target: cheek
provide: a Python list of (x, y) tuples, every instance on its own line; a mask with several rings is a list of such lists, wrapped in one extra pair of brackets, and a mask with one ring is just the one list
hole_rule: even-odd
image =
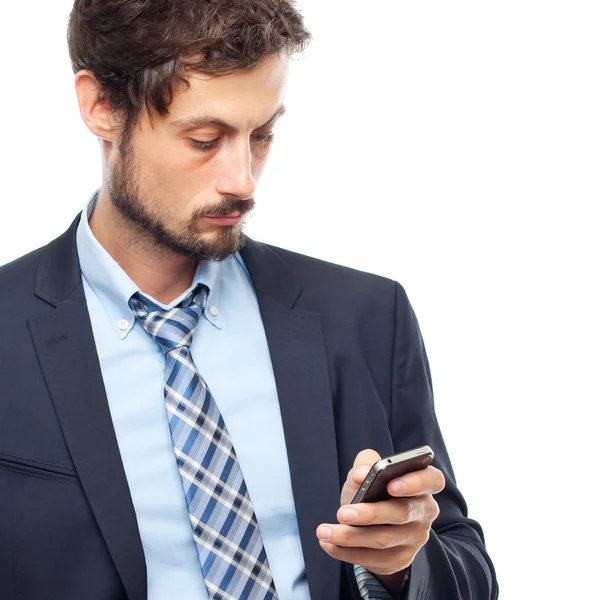
[(211, 166), (200, 156), (189, 151), (183, 143), (175, 145), (163, 145), (141, 153), (140, 159), (144, 162), (140, 164), (143, 175), (143, 185), (152, 188), (174, 193), (184, 197), (192, 195), (207, 187), (211, 179)]

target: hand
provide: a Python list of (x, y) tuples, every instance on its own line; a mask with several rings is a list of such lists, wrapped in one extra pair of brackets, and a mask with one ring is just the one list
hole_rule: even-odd
[(390, 482), (387, 489), (392, 499), (379, 502), (349, 505), (373, 464), (382, 458), (373, 450), (364, 450), (356, 456), (353, 468), (349, 472), (341, 494), (341, 507), (336, 515), (340, 524), (322, 524), (316, 529), (321, 547), (332, 557), (349, 563), (363, 566), (384, 581), (386, 576), (395, 574), (408, 568), (419, 550), (429, 539), (431, 525), (439, 514), (439, 506), (432, 496), (445, 488), (444, 474), (436, 468), (430, 466), (423, 470), (407, 474)]

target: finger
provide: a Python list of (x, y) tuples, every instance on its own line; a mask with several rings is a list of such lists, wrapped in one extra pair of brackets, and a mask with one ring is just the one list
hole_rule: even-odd
[(372, 465), (380, 459), (379, 454), (373, 450), (368, 449), (360, 452), (356, 457), (353, 468), (348, 473), (347, 478), (341, 493), (341, 504), (349, 503), (357, 492), (367, 475)]
[(445, 486), (445, 478), (443, 473), (439, 469), (430, 466), (425, 469), (407, 474), (399, 478), (393, 480), (387, 485), (387, 490), (390, 495), (396, 497), (406, 497), (423, 495), (428, 494), (436, 494), (442, 491)]
[(352, 477), (352, 484), (356, 486), (356, 490), (357, 492), (359, 487), (360, 487), (370, 470), (369, 466), (362, 465), (352, 469), (351, 473)]
[(382, 458), (375, 450), (369, 449), (365, 449), (358, 453), (355, 459), (353, 467), (357, 467), (363, 465), (370, 467), (379, 460)]
[(428, 536), (428, 528), (420, 524), (411, 523), (403, 526), (389, 525), (379, 525), (367, 527), (357, 527), (345, 525), (324, 524), (319, 526), (316, 532), (319, 540), (343, 547), (382, 549), (391, 548), (403, 545), (424, 545)]
[(370, 470), (370, 467), (366, 465), (358, 465), (360, 466), (353, 467), (348, 473), (346, 481), (347, 484), (354, 487), (358, 489), (364, 480)]
[(363, 465), (351, 469), (348, 474), (347, 479), (342, 489), (340, 497), (340, 505), (349, 504), (356, 494), (367, 475), (370, 470), (368, 466)]
[(439, 507), (432, 495), (427, 495), (409, 498), (396, 498), (379, 502), (354, 504), (342, 506), (336, 514), (339, 523), (351, 525), (402, 525), (419, 521), (431, 524), (439, 514)]
[(404, 569), (409, 567), (415, 555), (414, 549), (406, 547), (398, 547), (380, 550), (365, 548), (348, 548), (340, 547), (330, 543), (320, 541), (321, 548), (332, 557), (338, 560), (358, 565), (362, 565), (372, 573), (380, 575), (390, 575)]

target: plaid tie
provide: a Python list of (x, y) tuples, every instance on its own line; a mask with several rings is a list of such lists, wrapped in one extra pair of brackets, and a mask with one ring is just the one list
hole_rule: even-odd
[[(373, 574), (370, 573), (364, 566), (354, 565), (353, 569), (360, 595), (362, 600), (392, 600), (392, 596)], [(404, 585), (406, 584), (408, 574), (408, 570), (406, 576), (405, 574)]]
[(165, 354), (165, 401), (174, 449), (184, 491), (193, 533), (209, 597), (216, 600), (275, 600), (277, 596), (257, 522), (239, 464), (222, 416), (205, 382), (194, 364), (190, 351), (192, 337), (206, 302), (208, 288), (202, 287), (189, 293), (179, 306), (165, 311), (139, 293), (134, 294), (129, 303), (135, 315)]

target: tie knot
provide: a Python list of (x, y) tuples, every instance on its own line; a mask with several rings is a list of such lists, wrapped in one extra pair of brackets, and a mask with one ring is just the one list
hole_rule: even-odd
[(200, 315), (206, 304), (207, 290), (205, 285), (191, 291), (176, 307), (164, 310), (147, 298), (139, 293), (134, 294), (128, 302), (136, 317), (142, 324), (144, 328), (154, 339), (156, 343), (163, 352), (167, 353), (179, 348), (191, 346), (193, 334), (197, 326)]

